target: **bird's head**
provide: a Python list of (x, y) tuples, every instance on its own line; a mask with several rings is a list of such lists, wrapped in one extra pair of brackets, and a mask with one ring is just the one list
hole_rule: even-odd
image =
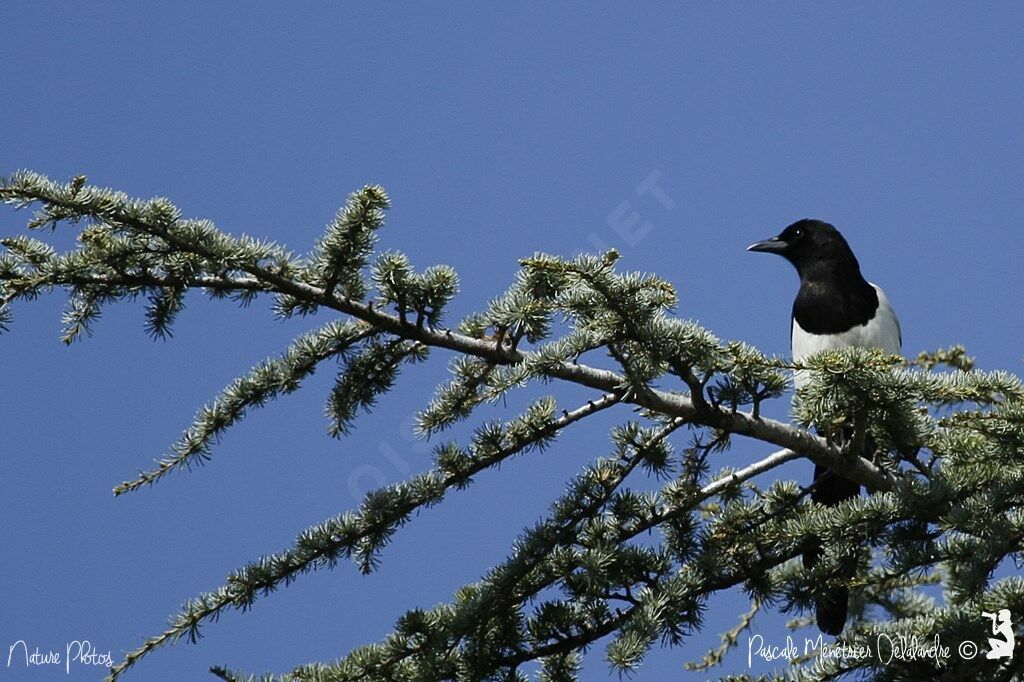
[(802, 273), (817, 264), (833, 266), (848, 263), (856, 264), (856, 260), (847, 242), (835, 227), (823, 221), (810, 219), (802, 219), (786, 227), (778, 236), (752, 244), (748, 247), (747, 251), (774, 253), (785, 257)]

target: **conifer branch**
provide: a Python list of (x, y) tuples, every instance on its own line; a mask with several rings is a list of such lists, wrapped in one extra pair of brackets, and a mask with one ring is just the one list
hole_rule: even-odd
[(203, 463), (210, 458), (210, 444), (231, 426), (242, 419), (250, 408), (259, 407), (278, 396), (297, 390), (303, 380), (313, 373), (318, 365), (329, 358), (342, 356), (358, 343), (377, 334), (375, 330), (362, 324), (332, 322), (318, 330), (299, 337), (281, 357), (269, 359), (256, 366), (246, 375), (234, 381), (209, 405), (202, 408), (197, 415), (193, 424), (172, 448), (172, 454), (159, 462), (159, 466), (151, 471), (141, 472), (137, 478), (121, 483), (113, 489), (116, 496), (150, 485), (177, 469)]
[[(488, 573), (483, 581), (462, 591), (471, 597), (459, 601), (449, 620), (456, 626), (444, 634), (444, 650), (436, 655), (442, 659), (453, 655), (464, 640), (485, 629), (490, 621), (501, 621), (507, 609), (515, 609), (552, 585), (557, 579), (556, 575), (540, 571), (542, 566), (555, 553), (578, 542), (581, 531), (580, 525), (610, 503), (628, 476), (646, 461), (659, 459), (667, 437), (686, 423), (681, 420), (673, 420), (657, 429), (638, 429), (631, 426), (616, 430), (615, 438), (620, 447), (619, 456), (598, 461), (570, 484), (568, 493), (553, 504), (554, 516), (538, 524), (520, 538), (511, 557)], [(338, 678), (350, 681), (379, 679), (381, 675), (396, 679), (401, 676), (401, 666), (411, 658), (425, 652), (422, 647), (401, 645), (393, 653), (383, 658), (374, 658), (372, 666), (364, 669), (360, 651), (353, 652), (345, 661), (326, 668), (315, 664), (298, 668), (289, 677), (296, 679), (333, 679), (331, 670), (343, 670)], [(434, 628), (431, 639), (438, 640), (441, 636)], [(433, 621), (432, 614), (427, 614), (426, 621)]]
[(111, 668), (107, 681), (112, 682), (144, 656), (163, 645), (186, 637), (191, 641), (197, 640), (201, 623), (217, 618), (226, 608), (248, 609), (260, 594), (268, 594), (280, 586), (288, 584), (301, 574), (324, 567), (333, 567), (342, 556), (359, 561), (364, 572), (369, 572), (375, 564), (374, 555), (418, 509), (435, 505), (452, 489), (461, 489), (471, 483), (473, 476), (514, 455), (543, 443), (566, 427), (619, 402), (621, 398), (615, 394), (607, 394), (534, 428), (523, 438), (513, 440), (504, 446), (482, 451), (478, 456), (444, 457), (449, 451), (442, 448), (439, 453), (439, 467), (414, 478), (370, 493), (357, 513), (347, 513), (306, 530), (298, 537), (292, 550), (262, 558), (229, 575), (226, 585), (215, 591), (205, 593), (188, 602), (169, 628), (159, 635), (148, 639), (138, 648), (126, 654), (124, 660)]
[[(473, 624), (474, 629), (502, 615), (502, 609), (514, 608), (537, 595), (558, 580), (558, 574), (545, 574), (532, 580), (527, 580), (552, 553), (579, 541), (579, 524), (609, 502), (613, 493), (635, 467), (650, 455), (650, 448), (655, 448), (671, 433), (686, 423), (677, 419), (652, 433), (621, 466), (600, 474), (594, 479), (601, 482), (599, 495), (578, 497), (572, 492), (553, 506), (565, 511), (565, 515), (540, 524), (520, 539), (518, 551), (503, 565), (493, 570), (481, 585), (474, 586), (473, 600), (459, 603), (449, 620), (454, 623)], [(397, 652), (383, 659), (374, 657), (372, 666), (364, 669), (360, 651), (353, 652), (347, 659), (331, 667), (307, 666), (293, 671), (294, 679), (339, 680), (350, 682), (401, 678), (397, 667), (411, 657), (424, 653), (420, 648), (400, 648)], [(702, 501), (714, 496), (728, 486), (737, 485), (768, 469), (798, 456), (794, 452), (779, 451), (748, 467), (705, 486), (684, 506), (671, 506), (620, 532), (618, 542), (624, 543), (685, 512), (691, 511)], [(492, 672), (548, 656), (562, 654), (601, 638), (628, 620), (632, 610), (582, 635), (561, 640), (558, 644), (537, 648), (489, 668)], [(448, 657), (471, 631), (456, 630), (446, 635), (445, 651), (436, 653), (439, 658)], [(589, 490), (581, 478), (571, 490)], [(773, 566), (792, 557), (790, 553), (781, 556)], [(735, 586), (736, 582), (724, 582), (718, 589)]]
[(121, 287), (129, 289), (183, 287), (191, 289), (208, 289), (224, 292), (243, 291), (266, 292), (272, 291), (267, 285), (254, 278), (246, 277), (224, 277), (205, 275), (186, 277), (177, 277), (153, 274), (125, 274), (108, 275), (93, 273), (50, 273), (32, 278), (9, 272), (0, 272), (0, 279), (14, 283), (23, 288), (30, 288), (64, 286), (82, 286), (95, 285)]

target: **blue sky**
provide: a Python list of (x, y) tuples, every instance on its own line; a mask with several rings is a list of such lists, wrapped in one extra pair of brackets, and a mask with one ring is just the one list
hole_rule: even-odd
[[(447, 262), (459, 271), (463, 287), (453, 315), (479, 309), (509, 283), (519, 258), (538, 250), (567, 255), (612, 245), (623, 254), (622, 267), (658, 272), (679, 287), (679, 314), (772, 353), (785, 353), (796, 276), (784, 262), (745, 253), (744, 247), (802, 216), (830, 220), (848, 236), (869, 279), (883, 285), (900, 314), (907, 354), (960, 341), (988, 368), (1020, 369), (1024, 137), (1020, 5), (778, 3), (658, 4), (298, 4), (273, 8), (224, 3), (37, 3), (7, 9), (0, 31), (0, 174), (27, 167), (61, 179), (85, 172), (91, 181), (140, 196), (167, 195), (190, 216), (209, 217), (226, 231), (268, 237), (305, 252), (350, 191), (372, 181), (386, 185), (394, 202), (380, 247), (404, 249), (418, 267)], [(343, 441), (329, 439), (322, 407), (333, 373), (321, 370), (302, 391), (250, 416), (224, 439), (209, 466), (116, 500), (110, 487), (150, 465), (219, 389), (314, 322), (273, 320), (266, 303), (245, 310), (195, 297), (167, 343), (147, 339), (140, 307), (108, 308), (92, 339), (65, 349), (57, 340), (62, 299), (18, 305), (13, 330), (0, 339), (2, 474), (0, 478), (0, 653), (20, 639), (45, 651), (83, 638), (116, 657), (158, 631), (183, 600), (220, 585), (229, 571), (266, 552), (287, 548), (298, 531), (357, 504), (359, 492), (427, 467), (430, 449), (410, 436), (409, 419), (445, 375), (444, 354), (405, 373), (396, 390)], [(606, 453), (606, 420), (566, 434), (552, 450), (520, 458), (420, 516), (397, 534), (378, 573), (363, 578), (351, 564), (313, 575), (206, 628), (203, 640), (155, 652), (127, 680), (197, 679), (212, 663), (279, 672), (382, 638), (406, 607), (434, 605), (502, 559), (518, 531), (537, 520), (582, 464)], [(705, 630), (681, 649), (654, 651), (636, 680), (705, 679), (682, 669), (711, 646), (747, 604), (731, 593), (710, 601)], [(3, 657), (0, 680), (69, 680), (63, 669), (8, 667)], [(765, 447), (739, 440), (716, 464), (737, 466), (765, 453)], [(768, 612), (754, 630), (781, 642), (784, 617)], [(0, 234), (22, 232), (28, 216), (1, 209)], [(588, 656), (586, 680), (609, 679), (599, 646)], [(74, 667), (70, 679), (100, 679), (97, 670)], [(811, 468), (802, 461), (784, 472), (803, 481)], [(747, 669), (743, 655), (729, 658), (723, 673)], [(69, 227), (52, 237), (58, 246), (71, 243)], [(780, 399), (769, 411), (785, 417), (789, 403)]]

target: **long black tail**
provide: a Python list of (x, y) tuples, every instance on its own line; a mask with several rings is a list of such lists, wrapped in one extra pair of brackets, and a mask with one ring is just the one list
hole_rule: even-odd
[[(827, 506), (833, 506), (847, 499), (858, 496), (860, 492), (860, 485), (835, 473), (823, 465), (815, 465), (814, 478), (815, 486), (811, 493), (811, 500)], [(826, 595), (816, 601), (816, 621), (820, 631), (833, 636), (841, 633), (844, 628), (848, 613), (849, 591), (845, 586), (830, 590)], [(803, 565), (807, 568), (813, 567), (822, 553), (821, 541), (814, 541), (803, 554)], [(854, 569), (851, 565), (847, 577), (853, 577)]]

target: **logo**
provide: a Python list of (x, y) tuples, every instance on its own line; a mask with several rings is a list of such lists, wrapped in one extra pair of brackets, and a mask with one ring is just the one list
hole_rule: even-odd
[(982, 615), (992, 620), (992, 634), (1003, 639), (993, 638), (988, 639), (990, 649), (986, 654), (986, 659), (993, 659), (1012, 658), (1015, 644), (1015, 638), (1009, 609), (1000, 609), (998, 614), (983, 612)]

